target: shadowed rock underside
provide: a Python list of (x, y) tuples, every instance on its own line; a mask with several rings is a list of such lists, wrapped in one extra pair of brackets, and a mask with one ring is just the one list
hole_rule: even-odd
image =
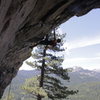
[(31, 45), (41, 40), (44, 36), (50, 32), (56, 27), (63, 23), (69, 19), (74, 16), (81, 16), (87, 13), (91, 10), (96, 8), (100, 8), (100, 0), (0, 0), (0, 96), (1, 98), (5, 89), (8, 85), (11, 82), (12, 78), (16, 76), (18, 70), (22, 64), (24, 60), (26, 60), (31, 54), (31, 48), (29, 48)]

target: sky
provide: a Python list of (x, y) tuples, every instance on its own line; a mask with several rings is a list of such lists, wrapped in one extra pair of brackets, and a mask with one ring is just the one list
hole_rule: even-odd
[(91, 11), (87, 14), (81, 17), (76, 17), (76, 16), (72, 18), (68, 21), (61, 25), (61, 31), (67, 34), (66, 37), (66, 43), (64, 45), (65, 48), (67, 48), (65, 52), (65, 59), (63, 63), (63, 66), (66, 68), (75, 66), (82, 67), (86, 69), (90, 69), (91, 70), (96, 69), (100, 69), (100, 9), (96, 9)]
[[(65, 53), (63, 65), (64, 68), (72, 67), (76, 66), (86, 68), (84, 69), (89, 69), (91, 70), (96, 69), (100, 69), (100, 9), (96, 9), (91, 11), (87, 14), (83, 16), (79, 17), (77, 17), (75, 16), (70, 19), (66, 22), (61, 25), (59, 30), (61, 31), (59, 32), (65, 33), (67, 34), (65, 38), (66, 40), (65, 45), (64, 43), (64, 48), (66, 48)], [(25, 70), (31, 70), (32, 68), (25, 64), (25, 61), (24, 63), (20, 70), (24, 69)]]

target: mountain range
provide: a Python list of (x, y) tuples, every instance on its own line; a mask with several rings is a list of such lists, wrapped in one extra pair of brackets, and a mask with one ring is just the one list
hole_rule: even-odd
[[(69, 97), (70, 99), (68, 100), (100, 100), (100, 71), (94, 70), (90, 70), (84, 69), (80, 67), (75, 67), (74, 69), (70, 68), (69, 70), (70, 82), (64, 83), (67, 84), (70, 90), (70, 88), (74, 90), (79, 90), (79, 93), (75, 95)], [(38, 75), (40, 72), (36, 70), (29, 70), (31, 71), (24, 70), (20, 70), (15, 78), (14, 78), (12, 82), (12, 86), (11, 90), (12, 89), (11, 91), (15, 94), (16, 94), (16, 100), (23, 100), (21, 99), (22, 97), (21, 91), (22, 92), (21, 88), (20, 88), (25, 81), (27, 79), (36, 76), (34, 75)], [(6, 95), (8, 91), (9, 85), (8, 88), (6, 90), (4, 95)]]

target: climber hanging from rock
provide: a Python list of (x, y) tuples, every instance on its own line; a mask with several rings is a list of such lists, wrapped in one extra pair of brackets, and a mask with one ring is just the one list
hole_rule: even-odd
[(56, 39), (55, 30), (54, 31), (54, 38), (49, 40), (48, 37), (50, 36), (46, 35), (46, 38), (41, 41), (40, 41), (37, 43), (29, 47), (31, 48), (31, 49), (36, 46), (39, 45), (44, 45), (48, 46), (48, 49), (50, 47), (51, 48), (55, 47), (57, 44), (58, 43), (62, 42), (61, 41), (61, 39)]
[(57, 45), (57, 43), (60, 43), (61, 41), (61, 39), (53, 40), (46, 40), (46, 39), (42, 41), (41, 40), (39, 44), (42, 45), (51, 45), (53, 47)]

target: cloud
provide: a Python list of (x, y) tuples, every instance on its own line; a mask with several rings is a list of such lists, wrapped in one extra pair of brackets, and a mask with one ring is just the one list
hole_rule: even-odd
[(100, 60), (100, 57), (87, 58), (82, 58), (79, 57), (75, 58), (66, 58), (65, 61), (70, 62), (85, 62), (97, 60)]
[(96, 56), (100, 57), (100, 52), (98, 52), (97, 54), (96, 52)]
[(30, 66), (26, 64), (26, 61), (32, 62), (33, 60), (33, 58), (31, 57), (29, 58), (23, 62), (23, 64), (20, 68), (19, 70), (32, 70), (35, 69)]
[(62, 66), (65, 68), (74, 67), (75, 66), (79, 66), (83, 68), (89, 69), (93, 70), (91, 69), (100, 69), (99, 65), (100, 67), (100, 62), (99, 64), (100, 60), (100, 57), (86, 58), (82, 58), (78, 57), (76, 58), (66, 58), (63, 63)]
[(88, 38), (84, 38), (79, 40), (75, 40), (67, 43), (67, 41), (64, 45), (65, 49), (67, 46), (67, 49), (72, 50), (70, 49), (75, 49), (83, 47), (90, 46), (98, 44), (100, 44), (100, 36), (95, 36), (97, 37)]
[(31, 67), (24, 62), (22, 66), (21, 66), (19, 70), (31, 70), (35, 69)]

